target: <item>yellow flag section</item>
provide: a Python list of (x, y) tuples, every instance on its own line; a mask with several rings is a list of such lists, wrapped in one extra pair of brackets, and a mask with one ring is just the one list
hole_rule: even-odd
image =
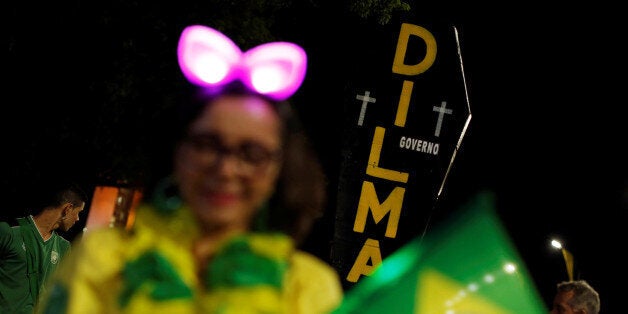
[(471, 203), (454, 214), (451, 220), (434, 229), (422, 239), (416, 238), (385, 259), (370, 277), (367, 277), (347, 292), (344, 302), (333, 314), (348, 313), (392, 313), (447, 314), (477, 313), (488, 314), (536, 314), (547, 313), (543, 302), (512, 242), (497, 216), (494, 209), (494, 195), (488, 191), (477, 196)]
[(420, 302), (415, 304), (416, 309), (413, 313), (472, 313), (495, 314), (516, 313), (509, 311), (494, 304), (480, 295), (475, 294), (470, 291), (464, 291), (468, 288), (475, 289), (478, 287), (466, 287), (442, 274), (437, 271), (427, 270), (417, 278), (417, 293), (415, 300), (430, 300), (430, 302)]
[(566, 267), (568, 275), (570, 281), (573, 281), (573, 276), (574, 262), (573, 255), (568, 251), (564, 248), (562, 248), (562, 252), (566, 265)]

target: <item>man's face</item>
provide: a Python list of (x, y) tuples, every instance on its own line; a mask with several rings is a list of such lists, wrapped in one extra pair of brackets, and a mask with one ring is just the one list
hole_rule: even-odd
[(60, 228), (62, 231), (67, 232), (79, 219), (79, 213), (84, 210), (85, 204), (84, 202), (79, 205), (75, 206), (73, 206), (67, 211), (65, 216), (61, 219)]
[(568, 303), (572, 299), (574, 295), (574, 291), (567, 291), (563, 292), (557, 292), (553, 302), (552, 309), (550, 312), (552, 314), (575, 314), (580, 312), (578, 311), (574, 311)]

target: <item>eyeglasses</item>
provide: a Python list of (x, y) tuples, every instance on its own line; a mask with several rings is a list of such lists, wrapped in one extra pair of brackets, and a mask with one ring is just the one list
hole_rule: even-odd
[(229, 147), (223, 143), (218, 135), (209, 133), (202, 133), (200, 134), (190, 134), (185, 137), (183, 142), (191, 145), (195, 154), (205, 162), (213, 165), (224, 158), (230, 155), (236, 158), (239, 171), (246, 173), (257, 173), (263, 171), (269, 166), (271, 162), (278, 160), (281, 156), (281, 149), (270, 149), (259, 143), (252, 141), (245, 141), (236, 147)]

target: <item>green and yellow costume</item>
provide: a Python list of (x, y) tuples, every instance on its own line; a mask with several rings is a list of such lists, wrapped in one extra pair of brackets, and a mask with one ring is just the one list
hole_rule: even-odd
[(187, 208), (182, 208), (168, 213), (158, 211), (147, 205), (138, 209), (135, 226), (129, 232), (117, 228), (88, 231), (79, 239), (56, 273), (47, 293), (37, 311), (41, 313), (65, 313), (69, 314), (88, 313), (241, 313), (329, 313), (341, 303), (342, 289), (335, 270), (322, 261), (305, 252), (295, 249), (291, 238), (283, 234), (255, 233), (234, 237), (222, 244), (219, 250), (209, 263), (203, 278), (199, 279), (192, 251), (193, 242), (199, 235), (198, 225)]

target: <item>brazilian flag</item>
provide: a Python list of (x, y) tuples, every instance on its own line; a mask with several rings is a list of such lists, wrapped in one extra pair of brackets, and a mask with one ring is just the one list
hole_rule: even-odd
[(480, 313), (485, 314), (544, 314), (548, 312), (522, 261), (496, 213), (493, 192), (482, 192), (472, 202), (458, 212), (454, 217), (423, 237), (414, 239), (386, 258), (370, 276), (361, 279), (351, 290), (347, 291), (344, 302), (332, 313), (336, 314), (355, 313), (363, 314), (374, 313), (456, 314)]

